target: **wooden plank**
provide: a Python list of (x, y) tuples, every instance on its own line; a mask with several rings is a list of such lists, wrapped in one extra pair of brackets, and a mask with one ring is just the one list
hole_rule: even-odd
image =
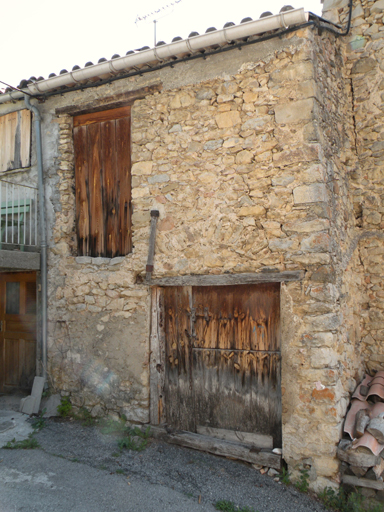
[(165, 367), (166, 369), (165, 352), (166, 343), (165, 336), (165, 318), (164, 295), (164, 290), (158, 287), (157, 292), (157, 309), (158, 329), (158, 333), (160, 357), (160, 366), (156, 367), (159, 373), (159, 409), (158, 413), (159, 419), (159, 423), (164, 423), (166, 420), (166, 404), (165, 381)]
[(158, 330), (158, 310), (157, 297), (158, 289), (154, 287), (151, 292), (151, 324), (150, 347), (150, 423), (157, 426), (160, 422), (159, 413), (159, 398), (160, 393), (159, 384), (159, 376), (158, 365), (160, 365), (160, 348)]
[(129, 91), (119, 94), (112, 95), (105, 98), (98, 98), (90, 102), (80, 105), (79, 104), (56, 108), (55, 112), (57, 115), (64, 114), (79, 115), (93, 112), (97, 112), (108, 109), (115, 109), (126, 106), (139, 99), (145, 98), (148, 95), (162, 90), (162, 83), (155, 83), (155, 84), (131, 91)]
[(86, 256), (90, 254), (89, 240), (90, 228), (89, 182), (90, 178), (89, 173), (89, 167), (87, 155), (87, 131), (86, 127), (79, 127), (74, 129), (74, 140), (75, 166), (76, 170), (75, 175), (76, 201), (76, 226), (77, 234), (78, 256)]
[(222, 440), (235, 442), (239, 442), (242, 444), (247, 444), (259, 448), (263, 448), (272, 450), (273, 446), (273, 440), (272, 436), (254, 433), (230, 430), (224, 429), (220, 429), (197, 425), (196, 429), (197, 433), (202, 435), (214, 437)]
[(132, 251), (131, 222), (131, 154), (130, 150), (131, 146), (131, 124), (130, 114), (124, 118), (116, 120), (116, 152), (118, 156), (116, 168), (116, 184), (118, 192), (117, 211), (117, 229), (119, 241), (118, 255), (125, 255)]
[(90, 255), (98, 257), (105, 257), (105, 228), (104, 211), (105, 207), (104, 202), (103, 178), (104, 170), (102, 166), (103, 164), (101, 157), (101, 130), (100, 123), (96, 124), (92, 124), (87, 127), (87, 146), (88, 150), (89, 174), (89, 231), (89, 245)]
[(191, 315), (189, 315), (192, 291), (191, 287), (184, 287), (182, 288), (177, 288), (177, 334), (178, 340), (177, 344), (178, 366), (179, 409), (179, 429), (195, 432), (196, 427), (195, 423), (194, 406), (193, 379), (192, 374), (192, 342), (190, 333), (191, 331)]
[(377, 490), (384, 490), (384, 482), (375, 480), (370, 480), (366, 478), (360, 478), (355, 476), (349, 475), (343, 475), (342, 478), (342, 482), (345, 484), (353, 485), (353, 486), (369, 488)]
[(20, 152), (21, 168), (30, 167), (31, 140), (31, 111), (27, 109), (24, 109), (19, 112), (20, 118), (20, 131), (21, 141)]
[(162, 439), (171, 444), (174, 444), (222, 456), (228, 457), (281, 470), (281, 455), (275, 454), (268, 450), (263, 449), (259, 450), (244, 444), (221, 440), (208, 436), (181, 431), (169, 433), (161, 427), (150, 428), (155, 437)]
[(164, 290), (165, 327), (165, 365), (166, 379), (165, 383), (166, 413), (166, 422), (174, 428), (179, 428), (180, 411), (180, 407), (178, 373), (178, 327), (177, 323), (178, 319), (177, 311), (178, 307), (177, 298), (177, 293), (180, 288), (168, 288)]
[(152, 278), (150, 285), (155, 286), (223, 286), (232, 285), (251, 284), (264, 283), (281, 282), (298, 281), (304, 278), (304, 271), (285, 271), (287, 272), (265, 273), (253, 273), (233, 274), (211, 275), (201, 275), (179, 276), (156, 278)]
[(84, 114), (75, 116), (73, 120), (73, 127), (88, 125), (102, 122), (111, 120), (115, 120), (120, 118), (130, 116), (130, 106), (124, 106), (119, 108), (115, 108), (108, 110), (103, 109), (102, 111), (91, 113)]
[(114, 258), (119, 252), (118, 250), (119, 238), (117, 217), (118, 215), (118, 207), (117, 200), (119, 193), (116, 177), (116, 162), (119, 157), (116, 148), (116, 124), (115, 120), (111, 120), (100, 123), (101, 157), (101, 164), (104, 172), (102, 178), (103, 179), (102, 188), (104, 200), (103, 216), (103, 221), (105, 232), (105, 248), (103, 252), (105, 257)]

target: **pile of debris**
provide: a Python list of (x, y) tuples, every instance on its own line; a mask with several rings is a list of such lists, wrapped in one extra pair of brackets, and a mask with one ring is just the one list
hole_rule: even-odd
[(363, 494), (368, 497), (374, 497), (380, 500), (384, 500), (384, 380), (384, 371), (378, 371), (374, 377), (366, 375), (353, 394), (350, 408), (345, 419), (344, 432), (345, 436), (339, 443), (337, 454), (341, 463), (342, 484), (360, 487), (364, 490)]

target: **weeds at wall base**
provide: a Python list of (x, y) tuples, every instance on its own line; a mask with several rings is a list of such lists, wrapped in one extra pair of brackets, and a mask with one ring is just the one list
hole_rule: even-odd
[(215, 509), (218, 510), (225, 512), (258, 512), (251, 508), (247, 507), (247, 506), (243, 507), (235, 506), (233, 502), (225, 500), (221, 500), (215, 503)]
[(24, 440), (20, 441), (16, 441), (15, 437), (10, 441), (9, 441), (1, 448), (6, 449), (32, 449), (39, 448), (40, 446), (38, 442), (35, 438), (32, 437), (33, 434), (30, 434), (28, 438)]
[[(367, 501), (358, 490), (347, 494), (341, 486), (336, 492), (332, 487), (327, 487), (317, 495), (319, 499), (328, 509), (340, 512), (384, 512), (384, 506), (379, 503), (367, 503)], [(294, 485), (300, 492), (307, 493), (309, 489), (309, 474), (307, 470), (301, 470), (299, 479)], [(283, 468), (280, 478), (280, 482), (286, 485), (291, 485), (288, 469)]]

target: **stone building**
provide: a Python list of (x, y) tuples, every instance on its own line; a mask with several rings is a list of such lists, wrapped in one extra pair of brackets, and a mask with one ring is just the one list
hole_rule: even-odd
[[(384, 368), (383, 282), (383, 180), (384, 0), (354, 0), (350, 31), (346, 31), (350, 7), (348, 0), (325, 0), (323, 16), (330, 24), (299, 9), (235, 25), (118, 58), (19, 86), (42, 101), (31, 100), (41, 113), (43, 175), (48, 247), (47, 376), (50, 387), (68, 397), (75, 407), (86, 407), (93, 415), (122, 414), (135, 423), (167, 423), (179, 429), (215, 435), (220, 431), (254, 433), (264, 451), (280, 446), (291, 472), (309, 466), (311, 485), (315, 490), (338, 483), (339, 464), (335, 456), (350, 395), (363, 373)], [(35, 182), (37, 174), (36, 130), (32, 131), (32, 164), (3, 171), (3, 178), (14, 183)], [(21, 92), (8, 92), (0, 96), (0, 117), (26, 110)], [(4, 271), (31, 269), (26, 263), (13, 262), (1, 265)], [(151, 228), (155, 239), (155, 257), (151, 263)], [(38, 344), (38, 373), (44, 359)]]

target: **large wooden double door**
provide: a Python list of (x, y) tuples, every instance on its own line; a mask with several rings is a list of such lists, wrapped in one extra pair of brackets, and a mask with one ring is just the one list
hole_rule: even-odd
[(164, 340), (164, 347), (163, 420), (174, 429), (200, 433), (221, 430), (249, 433), (270, 437), (275, 447), (281, 447), (281, 403), (280, 304), (280, 283), (230, 286), (172, 287), (160, 289), (160, 335)]
[(0, 392), (7, 392), (18, 390), (30, 390), (32, 386), (36, 368), (36, 272), (16, 273), (0, 273)]

